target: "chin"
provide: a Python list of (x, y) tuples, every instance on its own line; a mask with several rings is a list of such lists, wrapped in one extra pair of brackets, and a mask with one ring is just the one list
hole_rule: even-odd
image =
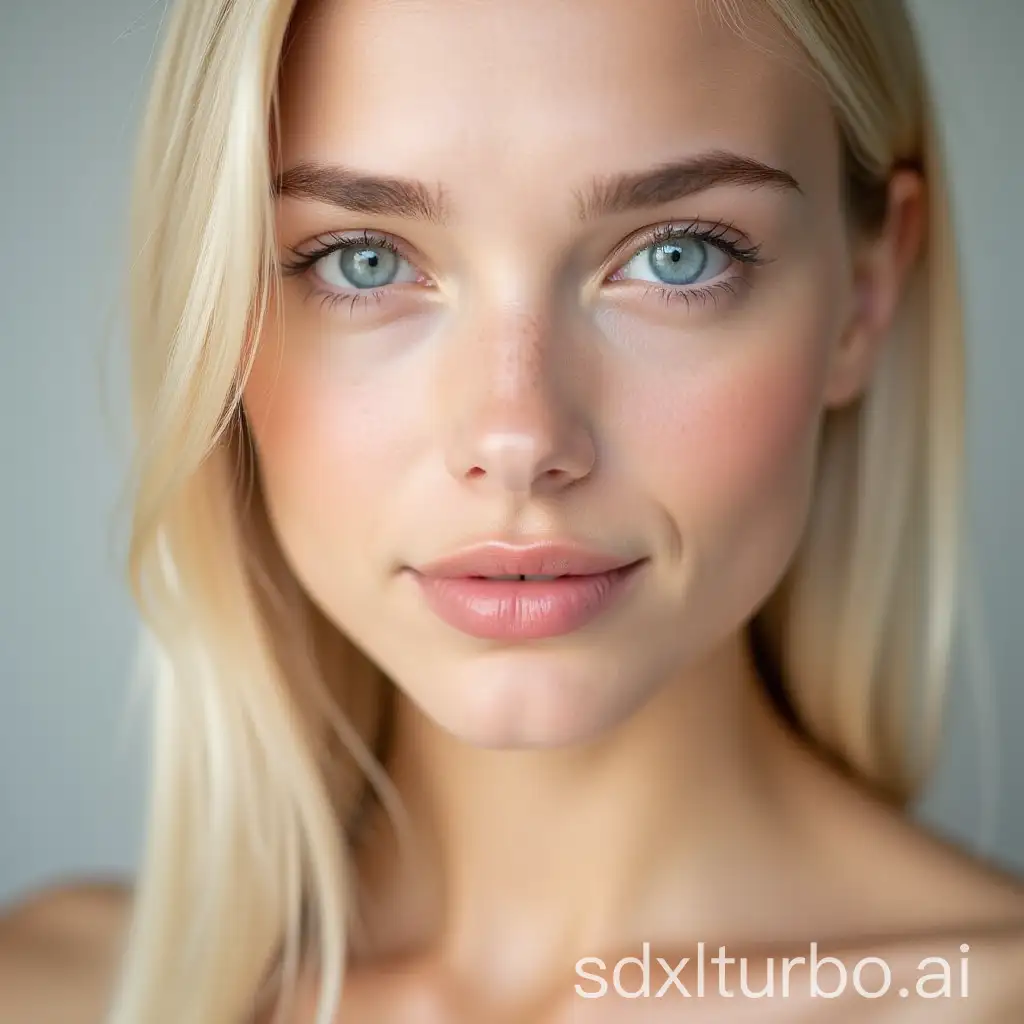
[[(504, 650), (462, 664), (445, 666), (436, 685), (401, 685), (403, 691), (435, 725), (469, 746), (494, 750), (563, 748), (592, 742), (628, 719), (647, 694), (638, 691), (635, 668), (631, 674), (603, 659), (603, 665), (579, 652)], [(622, 679), (632, 677), (632, 686), (622, 687)]]

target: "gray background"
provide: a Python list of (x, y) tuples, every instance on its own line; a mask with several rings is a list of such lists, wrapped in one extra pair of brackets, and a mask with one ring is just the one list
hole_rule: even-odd
[[(134, 618), (122, 581), (123, 522), (113, 515), (126, 469), (125, 392), (119, 311), (126, 187), (134, 133), (163, 3), (143, 0), (0, 0), (0, 678), (0, 903), (29, 887), (79, 875), (132, 873), (142, 833), (147, 723), (145, 701), (129, 691)], [(969, 447), (991, 679), (960, 674), (941, 771), (921, 811), (933, 824), (1024, 872), (1024, 798), (1016, 787), (1024, 769), (1021, 633), (1024, 550), (1018, 540), (1024, 473), (1019, 394), (1024, 378), (1024, 343), (1020, 329), (1020, 280), (1024, 206), (1019, 188), (1024, 157), (1020, 48), (1024, 40), (1024, 0), (917, 0), (924, 40), (950, 136), (970, 326), (971, 399), (979, 413)]]

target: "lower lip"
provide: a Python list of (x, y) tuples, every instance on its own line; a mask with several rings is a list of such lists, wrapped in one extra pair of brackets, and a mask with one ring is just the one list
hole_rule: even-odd
[(549, 581), (488, 580), (480, 578), (443, 578), (415, 575), (429, 607), (447, 624), (473, 637), (483, 639), (532, 640), (556, 637), (576, 631), (595, 619), (625, 593), (644, 563), (639, 562), (606, 573), (584, 576), (568, 576)]

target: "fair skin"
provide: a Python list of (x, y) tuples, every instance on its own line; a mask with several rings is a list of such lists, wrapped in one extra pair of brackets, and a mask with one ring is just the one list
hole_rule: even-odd
[[(979, 954), (972, 1014), (994, 1021), (1020, 993), (1005, 966), (1021, 955), (1024, 895), (1018, 885), (930, 838), (837, 773), (787, 730), (764, 697), (744, 642), (746, 623), (776, 587), (803, 535), (822, 419), (865, 388), (926, 226), (921, 181), (909, 170), (892, 177), (888, 221), (878, 238), (860, 239), (843, 213), (837, 128), (828, 99), (774, 23), (750, 17), (745, 38), (691, 0), (516, 0), (323, 0), (305, 6), (283, 68), (281, 172), (313, 164), (422, 182), (443, 201), (444, 219), (349, 209), (293, 188), (277, 200), (279, 239), (285, 263), (342, 237), (369, 235), (380, 265), (396, 275), (367, 301), (336, 252), (285, 278), (258, 346), (244, 398), (270, 517), (290, 566), (319, 606), (396, 682), (398, 698), (388, 769), (409, 815), (413, 856), (402, 858), (380, 814), (357, 851), (362, 921), (346, 986), (345, 1012), (360, 1022), (678, 1020), (678, 1000), (583, 1000), (574, 994), (578, 959), (636, 955), (644, 942), (673, 965), (701, 941), (762, 962), (769, 948), (801, 956), (812, 941), (900, 958), (942, 955), (955, 962), (964, 940)], [(580, 630), (542, 640), (479, 640), (438, 619), (406, 570), (489, 537), (520, 544), (558, 538), (646, 562), (627, 597)], [(711, 154), (731, 153), (759, 166), (685, 195), (579, 216), (592, 182)], [(802, 1007), (812, 1021), (963, 1019), (962, 1004), (826, 1001)], [(693, 1021), (790, 1019), (795, 1003), (709, 999), (685, 1005)], [(652, 277), (650, 230), (664, 225), (692, 232), (669, 243), (700, 271), (683, 284)], [(312, 1021), (312, 975), (298, 1021)]]

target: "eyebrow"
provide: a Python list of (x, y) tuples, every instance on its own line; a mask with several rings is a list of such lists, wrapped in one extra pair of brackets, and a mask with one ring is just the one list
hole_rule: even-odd
[(286, 197), (323, 203), (359, 213), (423, 220), (444, 224), (448, 221), (448, 202), (444, 189), (411, 179), (361, 173), (342, 166), (303, 162), (286, 171), (275, 179), (273, 189), (275, 197)]
[[(778, 191), (802, 193), (799, 184), (789, 172), (730, 151), (714, 151), (678, 161), (666, 163), (642, 171), (622, 173), (593, 179), (586, 190), (574, 191), (578, 220), (585, 221), (668, 203), (721, 186), (769, 187)], [(447, 193), (441, 187), (406, 178), (363, 173), (342, 166), (303, 162), (282, 173), (274, 180), (273, 195), (323, 203), (358, 213), (422, 220), (442, 225), (448, 223), (450, 210)]]
[(585, 221), (646, 207), (662, 205), (721, 186), (767, 187), (780, 191), (803, 193), (796, 179), (786, 171), (739, 154), (727, 151), (713, 151), (680, 161), (663, 164), (647, 170), (594, 179), (586, 192), (576, 194), (579, 220)]

